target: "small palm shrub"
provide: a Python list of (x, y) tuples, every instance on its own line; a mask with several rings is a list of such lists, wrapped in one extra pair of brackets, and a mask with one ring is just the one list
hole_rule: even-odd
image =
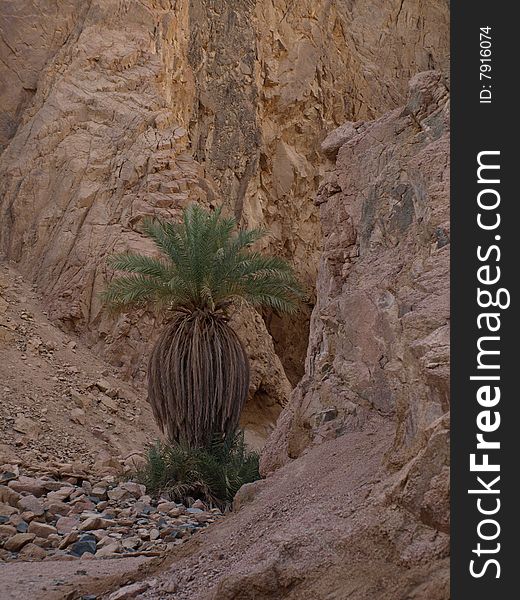
[(135, 477), (139, 482), (144, 484), (150, 493), (158, 496), (164, 492), (173, 500), (189, 505), (194, 499), (200, 499), (207, 504), (225, 510), (230, 506), (235, 495), (242, 485), (259, 479), (259, 457), (257, 453), (248, 450), (245, 444), (243, 432), (237, 431), (223, 439), (217, 438), (206, 448), (193, 448), (183, 443), (158, 441), (148, 449), (145, 465), (139, 470)]

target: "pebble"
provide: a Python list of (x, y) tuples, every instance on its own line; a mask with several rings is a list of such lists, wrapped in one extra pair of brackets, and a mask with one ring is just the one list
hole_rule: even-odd
[(38, 537), (42, 538), (46, 538), (53, 533), (57, 533), (57, 529), (53, 526), (45, 523), (41, 523), (36, 521), (32, 521), (28, 526), (27, 533), (34, 533)]
[(22, 497), (18, 502), (18, 508), (25, 512), (31, 512), (35, 516), (42, 516), (44, 513), (44, 508), (40, 500), (33, 495), (28, 495)]
[(4, 549), (10, 551), (14, 552), (18, 552), (26, 544), (33, 541), (36, 537), (36, 534), (24, 533), (17, 533), (8, 539), (4, 544)]
[(70, 554), (77, 556), (81, 556), (85, 553), (95, 554), (97, 549), (95, 540), (89, 538), (87, 539), (85, 538), (73, 543), (70, 548)]

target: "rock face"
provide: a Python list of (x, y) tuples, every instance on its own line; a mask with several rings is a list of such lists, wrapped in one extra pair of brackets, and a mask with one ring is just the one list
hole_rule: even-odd
[(324, 236), (323, 250), (317, 283), (317, 302), (313, 315), (305, 375), (295, 391), (264, 456), (264, 469), (268, 471), (275, 466), (298, 456), (312, 443), (360, 428), (375, 412), (397, 422), (397, 434), (389, 462), (400, 467), (425, 444), (425, 434), (448, 410), (449, 383), (449, 165), (448, 92), (443, 76), (437, 72), (425, 72), (411, 79), (408, 103), (374, 122), (349, 124), (332, 133), (323, 143), (330, 156), (337, 154), (335, 168), (327, 174), (317, 196)]
[[(234, 2), (195, 0), (94, 0), (90, 2), (38, 0), (41, 16), (35, 22), (32, 2), (8, 3), (0, 16), (7, 60), (0, 66), (8, 84), (2, 88), (2, 144), (8, 144), (0, 159), (1, 201), (0, 251), (43, 289), (52, 318), (78, 334), (130, 377), (141, 377), (147, 349), (142, 340), (153, 340), (158, 326), (149, 314), (111, 319), (101, 309), (98, 294), (107, 275), (104, 259), (111, 251), (145, 247), (138, 226), (143, 216), (151, 214), (173, 217), (191, 199), (207, 205), (223, 201), (246, 225), (266, 225), (271, 232), (267, 247), (289, 258), (310, 290), (314, 285), (320, 242), (318, 212), (312, 201), (323, 164), (318, 145), (326, 133), (347, 119), (371, 118), (401, 102), (408, 77), (420, 69), (446, 66), (448, 43), (448, 5), (442, 0), (423, 4), (419, 0), (357, 3), (307, 0), (288, 4), (281, 0)], [(303, 373), (310, 305), (296, 319), (283, 320), (272, 314), (264, 315), (288, 376), (295, 384)], [(280, 372), (278, 357), (269, 351), (269, 339), (262, 346), (270, 364), (258, 365), (258, 372)], [(273, 376), (261, 386), (286, 388), (287, 382)]]
[(0, 52), (2, 63), (0, 68), (2, 84), (0, 88), (1, 103), (0, 114), (0, 153), (16, 131), (25, 110), (30, 103), (37, 89), (41, 72), (53, 58), (72, 32), (87, 4), (79, 0), (38, 0), (38, 18), (34, 18), (35, 3), (28, 0), (18, 0), (14, 2), (4, 2), (0, 7)]
[[(57, 2), (37, 0), (44, 16), (34, 25), (34, 2), (7, 3), (1, 10), (5, 80), (0, 127), (0, 250), (42, 293), (49, 317), (118, 367), (127, 378), (142, 379), (145, 356), (161, 325), (149, 312), (113, 318), (103, 310), (97, 297), (107, 277), (105, 256), (124, 249), (152, 250), (139, 231), (143, 216), (175, 217), (190, 200), (209, 206), (222, 202), (245, 226), (266, 226), (271, 233), (264, 246), (292, 260), (304, 283), (317, 288), (304, 373), (301, 359), (307, 347), (310, 305), (295, 319), (282, 321), (274, 314), (241, 313), (234, 318), (252, 360), (251, 395), (242, 419), (256, 446), (264, 441), (299, 377), (303, 374), (263, 453), (262, 468), (269, 478), (241, 493), (237, 514), (206, 530), (203, 542), (187, 540), (181, 551), (171, 550), (174, 569), (158, 573), (142, 587), (141, 598), (171, 597), (177, 600), (319, 600), (342, 596), (357, 600), (446, 600), (449, 596), (448, 364), (449, 354), (448, 273), (448, 91), (441, 73), (447, 69), (448, 3), (443, 0), (348, 1), (101, 0)], [(120, 429), (140, 415), (138, 402), (128, 390), (117, 391), (100, 367), (74, 368), (72, 339), (60, 334), (50, 346), (19, 293), (14, 301), (0, 297), (0, 343), (24, 354), (23, 377), (35, 366), (44, 370), (42, 389), (52, 397), (57, 391), (71, 401), (69, 448), (98, 413)], [(1, 538), (16, 538), (11, 551), (37, 557), (40, 537), (19, 530), (18, 500), (33, 515), (42, 496), (16, 489), (19, 476), (6, 471), (5, 481), (18, 480), (0, 491)], [(43, 407), (27, 392), (19, 415), (10, 385), (5, 387), (8, 441), (33, 451), (50, 430)], [(71, 500), (58, 489), (46, 493), (44, 515), (57, 533), (79, 552), (95, 550), (89, 529), (79, 534), (62, 511)], [(49, 371), (61, 352), (68, 362), (54, 382)], [(69, 466), (58, 478), (84, 479)], [(111, 490), (104, 502), (126, 501), (123, 495)], [(109, 542), (97, 551), (102, 557), (116, 552)], [(408, 79), (419, 71), (436, 68), (412, 78), (408, 100), (404, 105)], [(110, 431), (91, 430), (110, 445)], [(124, 467), (110, 453), (101, 462)], [(123, 547), (132, 550), (133, 534)]]
[(151, 600), (169, 589), (172, 600), (323, 600), (330, 598), (398, 600), (449, 600), (449, 520), (448, 303), (449, 201), (448, 90), (442, 74), (429, 71), (411, 79), (408, 103), (373, 122), (349, 123), (323, 142), (328, 154), (337, 158), (316, 195), (325, 234), (317, 287), (318, 302), (313, 313), (305, 376), (292, 396), (264, 450), (263, 469), (271, 474), (263, 481), (251, 484), (238, 493), (234, 514), (207, 532), (203, 546), (192, 544), (171, 555), (171, 568), (160, 567), (142, 598)]

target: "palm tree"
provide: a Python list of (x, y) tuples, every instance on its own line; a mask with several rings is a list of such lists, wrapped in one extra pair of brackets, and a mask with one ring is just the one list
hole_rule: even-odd
[(229, 314), (243, 301), (254, 307), (269, 307), (279, 311), (293, 312), (302, 293), (292, 269), (285, 260), (253, 251), (250, 247), (265, 234), (261, 229), (237, 229), (236, 219), (222, 216), (221, 210), (206, 211), (195, 203), (185, 209), (180, 223), (157, 220), (144, 221), (144, 233), (153, 240), (162, 256), (152, 257), (134, 253), (117, 254), (109, 259), (110, 267), (130, 274), (112, 279), (103, 295), (108, 304), (119, 310), (134, 306), (152, 306), (169, 311), (171, 318), (154, 347), (148, 364), (148, 394), (155, 419), (170, 441), (182, 442), (190, 447), (206, 447), (217, 437), (224, 437), (235, 431), (249, 389), (249, 362), (240, 339), (228, 323)]

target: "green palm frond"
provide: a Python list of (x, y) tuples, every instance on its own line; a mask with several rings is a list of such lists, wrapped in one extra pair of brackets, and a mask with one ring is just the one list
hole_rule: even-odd
[(304, 295), (291, 267), (284, 259), (255, 252), (251, 248), (266, 232), (261, 229), (238, 229), (235, 218), (223, 216), (221, 210), (208, 211), (193, 203), (186, 208), (179, 223), (157, 220), (147, 220), (144, 224), (144, 233), (152, 239), (161, 255), (159, 258), (132, 253), (119, 254), (110, 258), (109, 265), (115, 270), (132, 274), (112, 279), (103, 295), (105, 300), (115, 308), (124, 308), (131, 305), (151, 304), (160, 307), (215, 310), (238, 300), (242, 299), (254, 306), (267, 306), (279, 311), (294, 311), (298, 302)]
[(230, 506), (234, 497), (241, 486), (259, 479), (259, 458), (258, 453), (250, 451), (245, 444), (243, 432), (237, 429), (224, 438), (216, 438), (207, 448), (199, 447), (191, 448), (183, 443), (165, 443), (157, 442), (148, 449), (145, 464), (135, 475), (138, 481), (144, 484), (151, 493), (159, 495), (165, 492), (174, 500), (188, 504), (189, 499), (199, 498), (209, 505), (214, 505), (224, 509)]

